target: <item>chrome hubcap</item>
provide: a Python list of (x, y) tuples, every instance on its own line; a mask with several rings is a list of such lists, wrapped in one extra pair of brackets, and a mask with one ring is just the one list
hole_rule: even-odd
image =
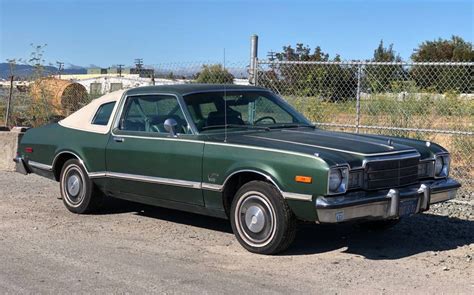
[(240, 235), (245, 242), (255, 247), (262, 247), (268, 244), (272, 239), (275, 233), (276, 228), (275, 213), (268, 198), (259, 192), (255, 191), (251, 191), (243, 195), (238, 202), (235, 214), (237, 229)]
[(263, 211), (257, 206), (252, 206), (247, 209), (247, 211), (245, 214), (245, 219), (246, 225), (253, 233), (257, 233), (261, 231), (264, 227), (265, 223), (265, 217)]
[(66, 170), (62, 179), (62, 192), (65, 202), (70, 206), (76, 207), (80, 205), (83, 200), (85, 195), (84, 178), (83, 173), (77, 165), (71, 165), (66, 168)]
[(76, 175), (71, 175), (67, 180), (67, 189), (69, 194), (74, 197), (77, 196), (80, 190), (80, 180), (78, 176)]

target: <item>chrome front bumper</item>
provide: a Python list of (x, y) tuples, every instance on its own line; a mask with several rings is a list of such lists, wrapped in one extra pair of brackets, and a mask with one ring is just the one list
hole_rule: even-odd
[(430, 204), (441, 202), (454, 198), (458, 189), (461, 185), (455, 180), (448, 178), (448, 179), (424, 181), (419, 185), (402, 188), (371, 192), (352, 192), (341, 196), (319, 197), (316, 200), (316, 209), (319, 223), (336, 223), (346, 221), (361, 219), (387, 219), (398, 218), (402, 215), (400, 211), (401, 205), (410, 202), (416, 206), (411, 212), (411, 214), (422, 212), (429, 209)]

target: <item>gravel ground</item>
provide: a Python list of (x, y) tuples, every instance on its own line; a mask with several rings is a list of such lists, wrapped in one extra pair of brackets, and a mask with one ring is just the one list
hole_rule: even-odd
[(0, 172), (0, 293), (126, 293), (296, 293), (329, 293), (333, 294), (376, 293), (421, 293), (474, 294), (474, 228), (473, 205), (469, 203), (436, 206), (429, 212), (405, 219), (397, 226), (385, 232), (371, 232), (352, 225), (299, 225), (296, 242), (288, 251), (278, 256), (260, 256), (245, 251), (234, 238), (228, 222), (223, 220), (111, 199), (101, 213), (90, 215), (77, 215), (67, 212), (59, 198), (58, 184), (40, 176)]

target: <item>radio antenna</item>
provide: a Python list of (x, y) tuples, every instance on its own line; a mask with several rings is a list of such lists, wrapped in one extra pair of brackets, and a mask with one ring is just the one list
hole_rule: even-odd
[[(224, 81), (224, 134), (225, 132), (224, 142), (227, 142), (227, 107), (226, 88), (226, 81)], [(226, 61), (225, 48), (223, 48), (223, 75), (226, 71)]]

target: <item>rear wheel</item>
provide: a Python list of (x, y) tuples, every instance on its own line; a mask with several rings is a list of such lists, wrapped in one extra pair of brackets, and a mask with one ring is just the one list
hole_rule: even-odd
[(103, 195), (95, 189), (80, 161), (76, 159), (69, 159), (63, 166), (60, 177), (60, 189), (63, 202), (67, 209), (71, 212), (81, 214), (90, 213), (97, 210), (102, 203)]
[(233, 231), (237, 239), (242, 246), (251, 252), (263, 254), (275, 254), (288, 248), (295, 237), (296, 229), (296, 219), (285, 201), (278, 190), (272, 185), (266, 182), (260, 181), (252, 181), (242, 186), (236, 194), (232, 203), (231, 212), (231, 223)]

